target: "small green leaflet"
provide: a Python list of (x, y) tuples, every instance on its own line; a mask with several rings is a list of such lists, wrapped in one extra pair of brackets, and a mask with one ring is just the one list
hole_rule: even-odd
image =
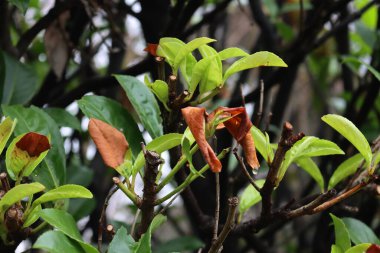
[(243, 57), (248, 56), (250, 55), (241, 49), (236, 47), (232, 47), (223, 50), (218, 53), (220, 58), (222, 61), (225, 60), (232, 58), (239, 57)]
[(351, 246), (350, 237), (347, 229), (344, 223), (341, 219), (330, 213), (330, 215), (333, 221), (335, 234), (335, 245), (341, 249), (344, 252), (350, 248)]
[[(261, 196), (259, 192), (250, 184), (245, 188), (240, 198), (239, 205), (239, 212), (241, 216), (251, 207), (261, 201)], [(264, 185), (265, 181), (264, 179), (260, 179), (255, 181), (257, 186), (261, 188)]]
[(320, 170), (317, 165), (311, 158), (307, 157), (302, 157), (297, 159), (296, 158), (295, 162), (298, 166), (305, 170), (317, 183), (319, 186), (321, 190), (321, 192), (324, 192), (324, 179), (322, 174), (321, 174)]
[(334, 187), (340, 182), (349, 176), (355, 173), (364, 160), (363, 156), (359, 153), (349, 158), (339, 165), (337, 169), (334, 172), (329, 181), (328, 188), (328, 189), (332, 189)]

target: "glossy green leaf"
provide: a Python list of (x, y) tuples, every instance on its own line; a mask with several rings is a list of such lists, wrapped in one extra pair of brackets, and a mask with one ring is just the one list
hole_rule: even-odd
[(159, 253), (176, 252), (180, 252), (195, 251), (203, 247), (204, 247), (204, 243), (202, 241), (195, 237), (191, 236), (185, 236), (177, 238), (176, 238), (160, 244), (159, 246), (154, 249), (154, 253)]
[(331, 253), (345, 253), (339, 248), (341, 247), (337, 247), (339, 246), (333, 244), (331, 248)]
[(47, 252), (54, 253), (61, 253), (65, 252), (76, 253), (85, 253), (84, 249), (83, 249), (79, 243), (74, 240), (71, 239), (61, 232), (52, 230), (53, 231), (48, 231), (41, 235), (34, 244), (33, 247), (35, 249), (40, 249)]
[(65, 234), (65, 235), (78, 242), (86, 253), (98, 253), (97, 249), (91, 245), (84, 242), (83, 241), (76, 225), (75, 221), (71, 215), (65, 211), (56, 209), (44, 209), (39, 212), (41, 218), (54, 227), (58, 230)]
[[(245, 188), (240, 198), (239, 205), (239, 213), (242, 215), (251, 207), (261, 201), (261, 196), (259, 192), (250, 184)], [(264, 185), (265, 181), (264, 179), (260, 179), (255, 181), (257, 186), (261, 188)]]
[(69, 127), (74, 129), (80, 132), (82, 131), (80, 121), (74, 116), (67, 111), (61, 108), (44, 108), (44, 110), (56, 123), (59, 127)]
[(76, 221), (80, 220), (80, 219), (90, 215), (95, 209), (96, 207), (96, 200), (93, 198), (89, 199), (70, 199), (69, 202), (68, 212), (71, 214)]
[(254, 126), (252, 126), (251, 130), (250, 130), (254, 140), (257, 151), (262, 155), (265, 160), (266, 160), (269, 164), (272, 160), (273, 162), (274, 154), (272, 147), (270, 146), (269, 137), (267, 134), (265, 136), (264, 134), (261, 130)]
[(321, 190), (321, 192), (324, 192), (324, 180), (323, 176), (320, 171), (320, 170), (316, 164), (311, 158), (307, 157), (302, 157), (297, 159), (296, 158), (295, 162), (298, 166), (304, 170), (316, 181), (319, 186)]
[(166, 217), (161, 214), (159, 214), (155, 216), (150, 225), (146, 233), (142, 235), (141, 239), (139, 240), (138, 245), (135, 251), (135, 253), (150, 253), (152, 252), (151, 247), (151, 238), (152, 234), (160, 225), (166, 221)]
[(169, 112), (170, 110), (168, 107), (167, 103), (169, 99), (169, 93), (168, 84), (164, 81), (160, 80), (156, 80), (152, 83), (149, 79), (147, 75), (145, 75), (144, 80), (145, 83), (148, 87), (156, 96)]
[(184, 59), (185, 59), (187, 55), (191, 54), (191, 52), (203, 45), (216, 41), (213, 39), (212, 39), (205, 37), (199, 37), (201, 38), (196, 38), (189, 42), (184, 46), (180, 48), (176, 55), (174, 59), (173, 66), (173, 70), (174, 74), (177, 73), (179, 66)]
[(85, 187), (87, 187), (92, 181), (94, 173), (94, 170), (86, 166), (80, 159), (79, 154), (74, 154), (69, 158), (71, 158), (67, 168), (67, 184), (74, 184), (81, 185)]
[(9, 117), (7, 117), (1, 122), (0, 127), (0, 154), (1, 154), (6, 145), (8, 140), (12, 134), (14, 130), (15, 126), (17, 122), (17, 119), (13, 120)]
[(228, 58), (243, 57), (250, 55), (241, 49), (236, 47), (231, 47), (223, 50), (218, 53), (220, 58), (222, 61), (225, 60), (230, 59)]
[[(164, 135), (152, 140), (151, 142), (146, 145), (146, 149), (149, 150), (154, 151), (160, 154), (165, 151), (177, 146), (181, 144), (182, 136), (184, 135), (176, 133), (175, 133), (172, 133)], [(145, 159), (143, 154), (144, 153), (140, 152), (134, 163), (132, 173), (133, 175), (137, 174), (139, 170), (143, 167), (145, 163)]]
[(270, 52), (265, 51), (261, 51), (248, 56), (242, 58), (233, 63), (225, 72), (224, 74), (223, 81), (224, 82), (232, 75), (240, 71), (261, 66), (287, 67), (287, 65), (281, 58), (274, 54)]
[(278, 174), (277, 181), (277, 186), (284, 176), (289, 166), (297, 159), (301, 157), (311, 157), (328, 155), (339, 154), (344, 154), (344, 152), (334, 143), (330, 141), (311, 136), (305, 136), (300, 140), (295, 143), (291, 148), (291, 149), (286, 152), (285, 158), (280, 167)]
[(14, 131), (15, 135), (20, 135), (29, 132), (37, 132), (51, 137), (51, 147), (48, 153), (37, 168), (32, 174), (35, 180), (43, 184), (48, 189), (52, 189), (64, 184), (66, 177), (66, 158), (63, 145), (63, 140), (60, 133), (59, 128), (50, 116), (42, 110), (34, 106), (27, 108), (18, 105), (8, 106), (3, 105), (2, 108), (4, 114), (13, 118), (18, 118), (18, 122)]
[(353, 218), (341, 218), (344, 223), (349, 233), (351, 240), (354, 244), (369, 243), (376, 244), (380, 244), (380, 240), (379, 239), (370, 227), (361, 221)]
[[(27, 215), (26, 220), (24, 216), (23, 218), (24, 220), (23, 228), (29, 227), (30, 226), (36, 222), (39, 218), (39, 211), (43, 210), (42, 209), (41, 205), (38, 205)], [(25, 213), (24, 214), (25, 216)]]
[(137, 246), (137, 244), (131, 236), (127, 232), (126, 228), (122, 226), (121, 226), (116, 233), (112, 240), (110, 244), (107, 252), (110, 253), (119, 253), (121, 252), (126, 253), (130, 253), (135, 252), (135, 250)]
[(141, 82), (136, 78), (131, 76), (125, 75), (115, 75), (115, 77), (121, 85), (125, 91), (130, 101), (137, 113), (141, 122), (152, 138), (157, 138), (163, 134), (162, 120), (160, 114), (160, 110), (158, 104), (150, 90)]
[(364, 160), (363, 156), (359, 153), (358, 153), (341, 163), (334, 172), (329, 181), (328, 188), (328, 189), (332, 189), (334, 187), (340, 182), (351, 175), (353, 175), (357, 170)]
[[(189, 91), (191, 95), (192, 96), (201, 80), (206, 80), (208, 75), (212, 75), (212, 70), (210, 70), (212, 61), (214, 57), (210, 57), (202, 59), (196, 63), (193, 69), (193, 70), (189, 87)], [(203, 87), (204, 90), (207, 87)], [(212, 83), (215, 84), (215, 82)]]
[(364, 136), (356, 126), (352, 122), (345, 118), (339, 115), (329, 114), (322, 117), (322, 120), (333, 128), (343, 136), (355, 146), (360, 153), (361, 153), (368, 164), (371, 164), (372, 154), (370, 146), (368, 142)]
[(49, 191), (45, 193), (33, 202), (32, 208), (44, 203), (61, 199), (76, 198), (92, 198), (93, 196), (91, 192), (87, 189), (82, 186), (78, 185), (73, 185), (67, 184), (69, 185), (63, 185)]
[[(195, 76), (195, 81), (199, 81), (199, 91), (201, 95), (216, 88), (221, 86), (223, 82), (222, 77), (222, 63), (220, 58), (217, 52), (211, 47), (207, 45), (204, 45), (199, 48), (199, 50), (203, 58), (203, 59), (197, 63), (194, 67), (193, 71), (192, 80), (193, 83), (193, 76), (195, 71), (197, 71)], [(195, 66), (199, 63), (199, 69), (195, 69)], [(195, 84), (191, 83), (191, 87)], [(200, 80), (196, 80), (199, 78), (200, 73)], [(210, 60), (204, 60), (208, 58)]]
[(13, 139), (8, 148), (6, 154), (6, 166), (8, 174), (14, 181), (21, 177), (30, 175), (40, 163), (41, 163), (48, 153), (49, 150), (44, 151), (37, 157), (33, 157), (29, 156), (27, 152), (18, 148), (16, 145), (25, 134), (22, 134)]
[(11, 189), (1, 198), (0, 203), (0, 220), (1, 222), (4, 217), (4, 212), (12, 205), (16, 203), (24, 198), (32, 195), (39, 192), (43, 191), (45, 188), (42, 184), (35, 182), (36, 183), (25, 184), (21, 184), (16, 186)]
[[(160, 39), (158, 48), (157, 49), (157, 55), (158, 55), (165, 58), (165, 59), (173, 69), (174, 61), (175, 57), (176, 59), (177, 54), (186, 44), (182, 41), (176, 38), (166, 37)], [(195, 58), (192, 54), (188, 54), (179, 66), (181, 72), (186, 82), (186, 83), (190, 83), (190, 79), (192, 72), (192, 70), (196, 62)], [(174, 70), (173, 73), (175, 74)]]
[[(3, 59), (5, 70), (3, 91), (1, 100), (3, 104), (25, 104), (30, 101), (35, 94), (39, 90), (39, 85), (37, 81), (37, 75), (35, 71), (32, 67), (22, 63), (12, 57), (1, 51), (0, 52), (0, 58), (4, 58)], [(21, 0), (17, 1), (21, 3)]]
[(346, 253), (365, 253), (366, 251), (371, 245), (370, 243), (363, 243), (352, 247), (345, 252)]
[(79, 107), (86, 116), (90, 118), (95, 118), (103, 121), (122, 131), (126, 138), (135, 158), (141, 150), (141, 144), (140, 144), (143, 140), (141, 133), (136, 123), (133, 118), (129, 113), (122, 105), (115, 101), (111, 99), (101, 96), (97, 96), (94, 95), (90, 96), (85, 96), (81, 98), (78, 102)]
[(330, 215), (333, 221), (334, 226), (335, 238), (335, 244), (344, 252), (351, 247), (350, 237), (347, 229), (344, 223), (341, 219), (330, 213)]
[(343, 57), (343, 63), (345, 63), (349, 62), (363, 65), (375, 76), (378, 81), (380, 81), (380, 72), (378, 71), (374, 68), (368, 64), (354, 57)]
[[(373, 6), (367, 10), (361, 15), (360, 19), (364, 25), (366, 25), (372, 32), (372, 30), (377, 29), (376, 28), (378, 17), (377, 7), (375, 6)], [(371, 0), (355, 0), (354, 3), (357, 10), (361, 9), (366, 6), (369, 2)]]

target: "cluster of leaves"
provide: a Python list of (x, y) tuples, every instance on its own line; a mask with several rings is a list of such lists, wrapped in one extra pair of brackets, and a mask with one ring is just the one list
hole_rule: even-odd
[[(331, 253), (374, 253), (380, 252), (380, 241), (371, 228), (361, 221), (353, 218), (339, 218), (332, 214), (330, 214), (333, 221), (334, 228), (335, 234), (335, 244), (332, 245), (331, 249)], [(354, 244), (354, 246), (351, 245)]]

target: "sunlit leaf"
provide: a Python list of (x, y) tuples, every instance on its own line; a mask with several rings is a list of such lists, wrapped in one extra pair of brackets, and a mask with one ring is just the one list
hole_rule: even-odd
[(204, 37), (198, 37), (200, 38), (196, 38), (189, 42), (184, 46), (180, 48), (178, 52), (176, 54), (175, 59), (174, 57), (173, 68), (174, 74), (177, 73), (180, 64), (186, 57), (186, 56), (196, 49), (203, 45), (216, 41), (213, 39), (212, 39)]
[(157, 138), (163, 134), (162, 120), (160, 114), (160, 110), (157, 102), (155, 98), (152, 93), (146, 85), (134, 77), (126, 75), (115, 75), (115, 77), (124, 89), (129, 100), (132, 104), (137, 113), (141, 122), (152, 138)]
[(152, 84), (148, 78), (146, 74), (144, 80), (145, 83), (156, 96), (169, 112), (170, 110), (168, 107), (167, 103), (169, 99), (169, 92), (168, 85), (165, 81), (159, 80), (155, 80)]
[(97, 147), (106, 165), (112, 168), (116, 168), (124, 162), (124, 158), (126, 153), (129, 146), (124, 136), (120, 131), (108, 124), (98, 119), (92, 118), (89, 123), (89, 132)]
[(224, 82), (232, 75), (240, 71), (244, 70), (261, 66), (287, 67), (287, 65), (281, 58), (274, 54), (270, 52), (265, 51), (261, 51), (248, 56), (242, 58), (233, 63), (225, 72), (224, 74), (223, 81)]
[(360, 244), (352, 247), (348, 249), (345, 253), (365, 253), (363, 252), (368, 253), (377, 253), (379, 252), (375, 252), (367, 251), (371, 245), (370, 243), (362, 243), (364, 244)]
[(332, 127), (354, 145), (357, 149), (363, 156), (369, 165), (372, 159), (372, 154), (370, 146), (368, 142), (364, 136), (356, 126), (352, 122), (345, 118), (341, 116), (332, 114), (329, 114), (322, 117), (322, 120)]
[[(200, 80), (199, 89), (200, 94), (202, 94), (212, 90), (222, 85), (222, 63), (220, 58), (218, 54), (215, 49), (207, 45), (202, 45), (199, 49), (200, 53), (204, 59), (200, 61), (194, 66), (192, 79), (193, 78), (196, 65), (200, 62), (206, 59), (211, 59), (208, 61), (203, 62), (200, 64), (200, 68), (203, 68)], [(190, 84), (193, 85), (195, 84)]]
[(231, 47), (223, 50), (218, 53), (220, 58), (222, 61), (225, 60), (230, 59), (228, 58), (243, 57), (250, 55), (241, 49), (236, 47)]
[(253, 137), (257, 151), (261, 154), (266, 161), (270, 163), (272, 160), (273, 162), (274, 154), (272, 147), (271, 147), (269, 142), (263, 132), (259, 129), (253, 125), (250, 131)]
[(7, 117), (1, 122), (0, 127), (0, 154), (1, 154), (7, 142), (14, 130), (15, 126), (17, 122), (17, 119), (13, 120), (9, 117)]
[(364, 160), (363, 156), (359, 153), (349, 158), (339, 165), (334, 171), (334, 172), (329, 181), (328, 189), (330, 189), (334, 187), (340, 182), (349, 176), (355, 173)]

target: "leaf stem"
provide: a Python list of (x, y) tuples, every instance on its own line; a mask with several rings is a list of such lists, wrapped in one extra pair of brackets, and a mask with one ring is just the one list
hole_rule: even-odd
[(138, 207), (141, 205), (141, 201), (140, 197), (133, 192), (129, 190), (119, 178), (115, 177), (113, 177), (113, 180), (114, 182), (123, 193)]
[[(157, 187), (157, 192), (159, 192), (164, 186), (168, 184), (177, 172), (184, 166), (187, 161), (186, 157), (184, 156), (183, 155), (174, 167), (170, 172), (162, 181)], [(200, 147), (196, 144), (190, 151), (190, 155), (194, 155), (195, 153), (199, 148)]]
[[(161, 204), (185, 188), (202, 174), (209, 169), (210, 166), (207, 164), (201, 170), (200, 169), (198, 174), (190, 173), (183, 183), (176, 187), (174, 190), (163, 197), (157, 200), (156, 199), (155, 205), (157, 205)], [(223, 150), (218, 156), (217, 155), (218, 159), (223, 159), (230, 149), (228, 147), (227, 149), (223, 149)]]

